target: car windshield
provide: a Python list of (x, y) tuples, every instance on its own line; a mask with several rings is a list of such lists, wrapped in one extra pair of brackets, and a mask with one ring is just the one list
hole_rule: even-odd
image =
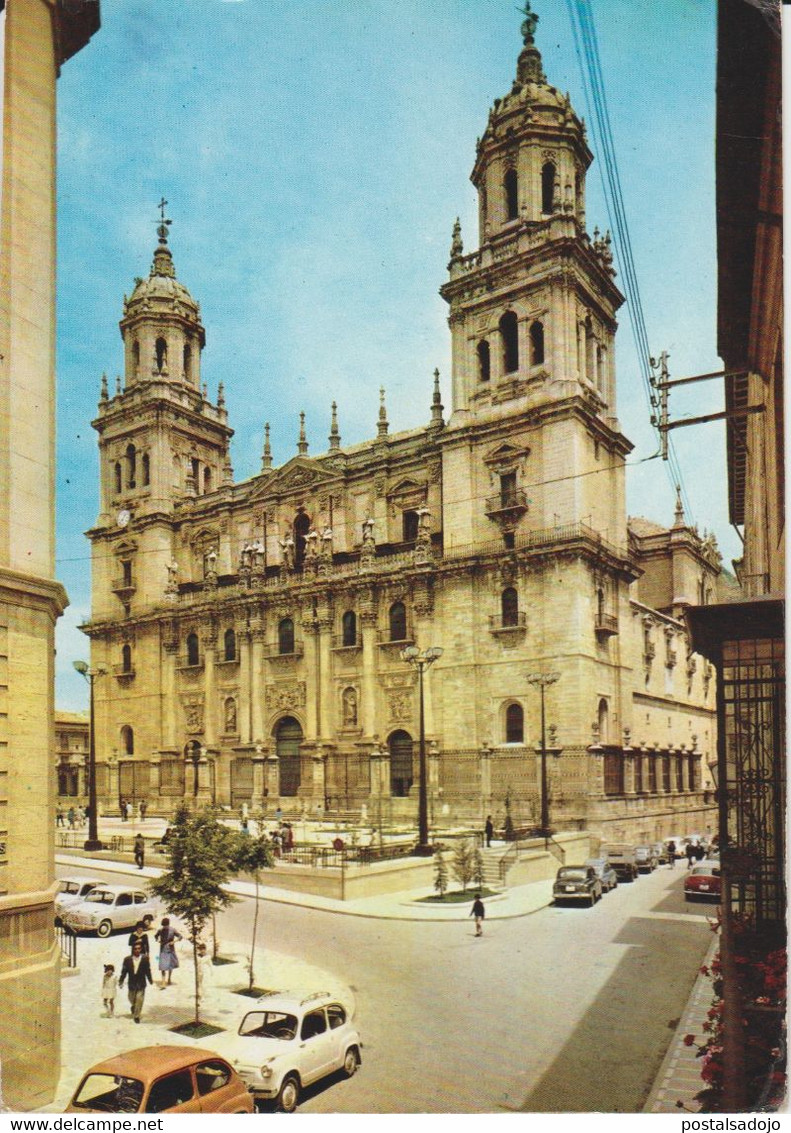
[(601, 859), (590, 859), (586, 864), (587, 866), (592, 868), (597, 871), (601, 871), (605, 868), (607, 864), (605, 860)]
[(59, 887), (59, 891), (64, 894), (77, 894), (81, 888), (77, 882), (73, 881), (62, 880)]
[(588, 874), (584, 867), (567, 867), (559, 870), (558, 873), (558, 879), (567, 880), (584, 880)]
[(104, 1073), (89, 1073), (80, 1086), (73, 1100), (73, 1105), (78, 1108), (113, 1113), (133, 1113), (139, 1110), (144, 1090), (143, 1082), (138, 1079)]
[(273, 1011), (252, 1011), (247, 1014), (241, 1024), (238, 1032), (240, 1036), (274, 1038), (284, 1040), (292, 1040), (296, 1037), (298, 1020), (294, 1015), (283, 1012)]
[(697, 866), (692, 869), (692, 876), (718, 876), (720, 871), (718, 867), (708, 866)]
[(109, 891), (101, 890), (92, 890), (85, 899), (86, 902), (99, 903), (106, 905), (113, 905), (115, 898), (115, 894)]

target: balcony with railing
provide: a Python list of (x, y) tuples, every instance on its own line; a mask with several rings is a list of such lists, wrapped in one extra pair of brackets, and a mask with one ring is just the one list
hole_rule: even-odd
[(489, 629), (492, 634), (497, 635), (511, 635), (524, 633), (526, 630), (526, 612), (519, 611), (504, 615), (500, 613), (489, 616)]
[(358, 631), (351, 635), (338, 634), (332, 636), (332, 641), (331, 648), (338, 651), (347, 650), (358, 650), (362, 648), (362, 634)]
[(111, 589), (121, 600), (127, 600), (135, 594), (136, 590), (136, 584), (130, 575), (122, 575), (111, 580)]
[[(301, 657), (304, 652), (304, 643), (300, 640), (294, 640), (293, 642), (285, 643), (276, 642), (264, 644), (264, 655), (267, 660), (276, 660), (280, 658), (294, 658)], [(290, 648), (284, 648), (284, 646), (289, 644)]]
[(493, 496), (486, 499), (485, 506), (485, 513), (490, 518), (498, 518), (503, 517), (516, 518), (527, 512), (529, 503), (526, 493), (521, 489), (513, 489), (506, 492), (500, 492)]
[(612, 636), (617, 635), (619, 631), (618, 620), (616, 616), (599, 610), (596, 615), (595, 630), (596, 635), (599, 640), (604, 640)]

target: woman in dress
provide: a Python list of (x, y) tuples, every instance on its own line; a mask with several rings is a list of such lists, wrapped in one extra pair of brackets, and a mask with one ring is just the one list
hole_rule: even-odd
[(159, 945), (158, 965), (161, 979), (160, 988), (163, 989), (172, 983), (172, 971), (179, 967), (179, 963), (175, 948), (175, 942), (183, 938), (178, 931), (171, 927), (169, 918), (165, 917), (155, 935), (155, 939)]

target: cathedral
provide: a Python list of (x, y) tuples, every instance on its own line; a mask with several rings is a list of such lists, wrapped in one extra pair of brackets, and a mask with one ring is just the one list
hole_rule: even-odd
[[(538, 825), (543, 795), (552, 827), (644, 840), (715, 827), (709, 768), (716, 746), (713, 669), (692, 651), (682, 614), (687, 606), (716, 600), (722, 568), (715, 544), (687, 524), (680, 502), (671, 525), (626, 517), (625, 463), (632, 446), (621, 430), (616, 409), (615, 332), (620, 293), (608, 237), (586, 232), (585, 181), (592, 158), (583, 121), (545, 75), (528, 12), (514, 83), (491, 109), (470, 174), (479, 198), (478, 248), (466, 253), (457, 221), (444, 285), (452, 343), (451, 403), (446, 413), (436, 372), (422, 428), (392, 433), (383, 391), (373, 438), (344, 446), (332, 404), (327, 451), (309, 455), (303, 420), (293, 458), (274, 468), (266, 425), (261, 470), (251, 479), (235, 483), (230, 460), (231, 430), (221, 384), (213, 401), (200, 372), (206, 336), (198, 304), (176, 273), (163, 211), (151, 270), (123, 301), (124, 376), (111, 391), (104, 378), (95, 425), (100, 451), (100, 513), (92, 531), (91, 659), (104, 675), (95, 681), (97, 792), (101, 809), (116, 814), (119, 800), (146, 801), (150, 813), (169, 814), (181, 804), (417, 826), (420, 740), (423, 736), (430, 829), (510, 820), (517, 830)], [(434, 663), (418, 671), (410, 659), (429, 650)]]

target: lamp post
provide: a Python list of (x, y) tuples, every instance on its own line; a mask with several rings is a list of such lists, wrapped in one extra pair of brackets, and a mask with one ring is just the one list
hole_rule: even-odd
[(546, 757), (547, 755), (545, 717), (545, 689), (560, 680), (560, 674), (555, 672), (548, 673), (533, 673), (528, 675), (527, 679), (528, 683), (539, 688), (540, 692), (541, 708), (541, 822), (540, 834), (546, 839), (550, 836)]
[(443, 649), (436, 647), (430, 647), (422, 651), (415, 646), (408, 646), (401, 651), (401, 659), (417, 669), (419, 681), (419, 796), (418, 819), (418, 842), (416, 853), (422, 856), (429, 856), (433, 853), (428, 840), (427, 777), (424, 711), (424, 688), (423, 673), (442, 655)]
[(96, 679), (106, 674), (106, 669), (100, 666), (91, 669), (86, 662), (79, 660), (73, 662), (73, 666), (88, 682), (90, 691), (89, 704), (89, 742), (88, 765), (89, 772), (88, 817), (88, 838), (84, 844), (84, 849), (88, 851), (99, 851), (103, 849), (103, 844), (98, 837), (97, 795), (96, 790), (95, 726), (94, 695), (94, 683)]

